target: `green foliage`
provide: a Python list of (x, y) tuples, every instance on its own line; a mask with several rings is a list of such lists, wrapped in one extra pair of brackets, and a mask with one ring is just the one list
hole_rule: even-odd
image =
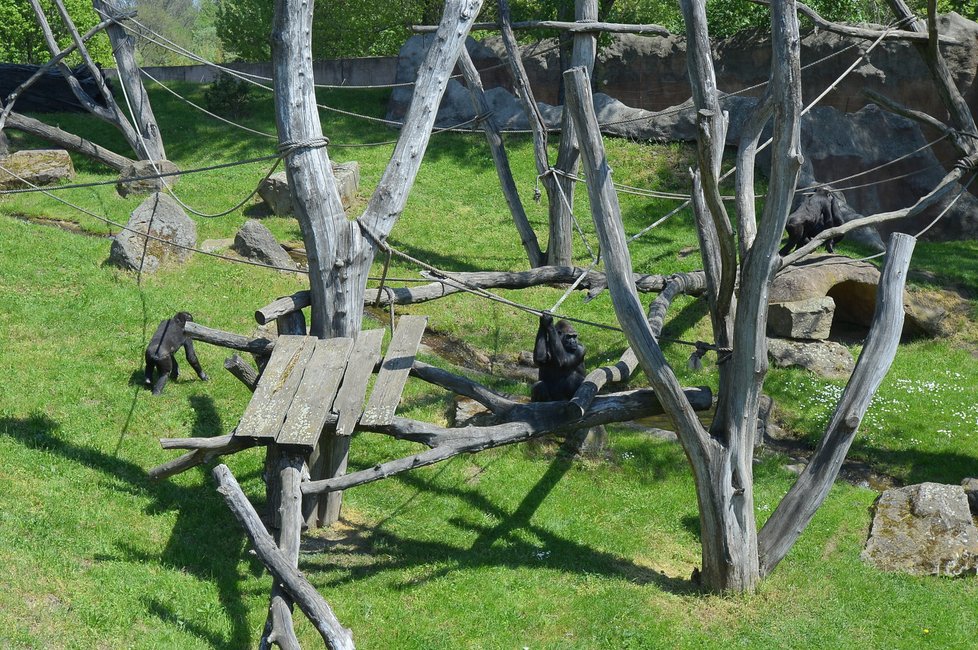
[(222, 73), (216, 82), (210, 84), (204, 92), (204, 107), (213, 113), (232, 118), (238, 118), (250, 114), (250, 106), (252, 85), (244, 81), (236, 79), (230, 75)]
[[(216, 37), (214, 24), (216, 17), (216, 0), (134, 0), (138, 22), (180, 46), (191, 51), (208, 60), (222, 62), (224, 57), (220, 42)], [(187, 59), (147, 38), (139, 38), (136, 42), (138, 62), (145, 66), (187, 65)], [(150, 34), (150, 38), (158, 40)]]
[[(364, 56), (394, 55), (410, 35), (409, 26), (413, 24), (437, 22), (440, 18), (442, 3), (435, 0), (338, 0), (318, 3), (314, 7), (313, 56), (318, 59)], [(227, 51), (246, 61), (268, 61), (271, 56), (270, 37), (273, 3), (263, 0), (220, 0), (217, 7), (216, 32)]]
[[(51, 57), (44, 40), (43, 33), (37, 22), (28, 0), (3, 0), (0, 4), (0, 61), (27, 64), (41, 64), (47, 62)], [(100, 21), (93, 8), (90, 0), (64, 0), (64, 4), (79, 33), (83, 34)], [(71, 38), (51, 0), (41, 0), (42, 7), (59, 47), (63, 48), (72, 43)], [(109, 39), (102, 33), (87, 42), (87, 48), (95, 61), (106, 66), (114, 66)], [(70, 66), (80, 63), (82, 59), (75, 53), (66, 60)]]

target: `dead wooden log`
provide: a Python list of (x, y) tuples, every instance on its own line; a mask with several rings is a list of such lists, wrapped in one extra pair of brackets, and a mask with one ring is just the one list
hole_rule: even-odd
[[(666, 36), (670, 34), (669, 30), (659, 25), (651, 24), (626, 24), (594, 21), (586, 23), (548, 20), (522, 21), (509, 23), (512, 30), (547, 29), (566, 31), (573, 34), (580, 33), (624, 33), (650, 35)], [(500, 26), (496, 23), (476, 23), (472, 26), (472, 30), (496, 30)], [(416, 33), (428, 33), (436, 30), (436, 26), (416, 25), (410, 28)]]
[[(571, 401), (583, 416), (598, 393), (607, 383), (627, 382), (638, 367), (638, 359), (630, 346), (616, 364), (599, 368), (589, 373)], [(668, 278), (662, 290), (650, 306), (648, 312), (648, 320), (653, 337), (659, 337), (664, 324), (665, 315), (674, 298), (679, 294), (692, 295), (702, 292), (705, 288), (705, 275), (701, 272), (687, 274), (678, 274)]]
[[(579, 418), (567, 402), (546, 402), (520, 405), (511, 412), (512, 421), (493, 426), (451, 429), (403, 418), (395, 418), (392, 424), (376, 430), (398, 438), (411, 440), (432, 446), (430, 450), (336, 478), (302, 483), (303, 494), (318, 494), (341, 490), (382, 479), (401, 472), (437, 463), (458, 455), (526, 441), (546, 434), (568, 432), (599, 425), (630, 420), (663, 413), (662, 405), (652, 390), (646, 389), (597, 397), (586, 415)], [(689, 388), (684, 390), (684, 396), (695, 410), (708, 410), (712, 403), (712, 394), (708, 388)]]
[[(304, 465), (303, 457), (294, 451), (290, 450), (281, 452), (278, 470), (278, 480), (279, 492), (277, 496), (278, 504), (278, 547), (293, 568), (297, 569), (301, 540), (301, 532), (304, 521), (302, 514), (302, 495), (300, 489)], [(260, 647), (269, 647), (273, 642), (282, 647), (299, 647), (291, 619), (293, 600), (280, 584), (276, 583), (272, 589), (269, 611), (260, 643)]]
[[(73, 43), (63, 49), (45, 64), (40, 66), (26, 79), (8, 94), (4, 102), (3, 111), (0, 115), (0, 132), (2, 132), (7, 118), (12, 111), (15, 103), (20, 96), (58, 64), (77, 49), (77, 45)], [(108, 26), (122, 19), (131, 17), (135, 15), (136, 11), (130, 11), (104, 19), (81, 36), (81, 42), (86, 42)]]
[(292, 564), (286, 554), (278, 548), (262, 523), (257, 513), (242, 491), (238, 483), (227, 466), (219, 465), (212, 472), (221, 495), (245, 531), (258, 557), (314, 625), (330, 650), (353, 650), (354, 646), (351, 631), (342, 626), (326, 601)]
[[(148, 160), (157, 161), (166, 159), (166, 154), (161, 134), (147, 93), (143, 84), (139, 68), (136, 62), (135, 39), (120, 24), (112, 24), (106, 29), (116, 63), (118, 79), (123, 88), (134, 123), (133, 128), (138, 139), (134, 149), (139, 157)], [(119, 9), (112, 0), (92, 0), (93, 7), (103, 18), (119, 13)]]
[(301, 650), (294, 631), (291, 609), (287, 606), (283, 599), (273, 599), (269, 609), (269, 616), (271, 620), (271, 629), (266, 631), (263, 635), (259, 645), (259, 650), (271, 650), (272, 645), (276, 645), (282, 650)]
[(903, 298), (907, 271), (916, 241), (914, 237), (895, 232), (891, 237), (876, 299), (876, 312), (857, 364), (815, 453), (792, 487), (758, 534), (758, 545), (762, 575), (768, 575), (785, 556), (824, 501), (837, 476), (871, 400), (890, 367), (897, 351), (904, 320)]
[(462, 48), (459, 58), (459, 62), (476, 114), (480, 117), (504, 196), (523, 246), (527, 254), (530, 266), (535, 268), (541, 266), (546, 262), (535, 233), (528, 219), (514, 179), (499, 127), (494, 118), (483, 88), (480, 76), (466, 48)]
[(158, 480), (173, 476), (208, 462), (220, 456), (234, 453), (255, 446), (255, 442), (251, 439), (235, 438), (229, 435), (211, 438), (179, 439), (186, 441), (200, 441), (196, 447), (189, 443), (183, 445), (173, 444), (164, 444), (176, 442), (174, 440), (162, 439), (160, 444), (165, 448), (189, 448), (191, 451), (179, 457), (150, 469), (148, 475), (151, 479)]
[(255, 391), (260, 376), (256, 370), (241, 357), (235, 354), (225, 359), (224, 364), (225, 369), (242, 382), (251, 392)]
[(433, 384), (474, 400), (478, 402), (496, 414), (503, 414), (515, 406), (517, 402), (465, 377), (443, 370), (420, 361), (416, 360), (412, 363), (411, 375), (429, 383)]
[(69, 132), (15, 112), (11, 112), (8, 116), (4, 128), (21, 131), (45, 140), (67, 150), (78, 153), (103, 164), (117, 171), (122, 171), (127, 165), (132, 165), (134, 161)]
[[(569, 262), (573, 257), (574, 219), (574, 195), (579, 164), (579, 146), (574, 124), (568, 111), (563, 111), (561, 118), (560, 142), (552, 176), (553, 187), (557, 193), (557, 199), (548, 205), (549, 220), (548, 261), (553, 264)], [(596, 53), (596, 32), (574, 32), (570, 67), (583, 67), (590, 75), (593, 70)], [(578, 24), (588, 24), (596, 22), (598, 17), (598, 0), (575, 0), (575, 17)]]
[(266, 338), (253, 338), (207, 327), (195, 322), (188, 322), (185, 329), (186, 334), (195, 340), (226, 348), (257, 354), (270, 354), (274, 346), (274, 340)]
[[(810, 7), (802, 3), (796, 3), (798, 13), (806, 16), (820, 29), (842, 35), (870, 40), (874, 40), (882, 36), (886, 40), (900, 40), (917, 43), (926, 43), (928, 34), (911, 30), (889, 30), (885, 32), (881, 30), (860, 27), (852, 25), (831, 22), (823, 18)], [(947, 37), (941, 37), (941, 42), (953, 44), (959, 44), (958, 40)], [(770, 6), (770, 0), (748, 0), (756, 4)]]
[[(607, 287), (607, 281), (604, 273), (574, 266), (544, 266), (525, 271), (454, 272), (439, 278), (430, 284), (412, 287), (388, 287), (379, 296), (369, 291), (364, 303), (386, 306), (392, 303), (399, 305), (415, 304), (448, 296), (470, 288), (493, 289), (520, 289), (542, 285), (573, 285), (584, 274), (584, 278), (577, 287), (595, 294)], [(280, 298), (255, 312), (255, 319), (260, 324), (265, 324), (285, 314), (302, 309), (310, 305), (310, 291), (300, 291), (290, 296)], [(654, 274), (632, 274), (636, 290), (642, 293), (660, 292), (670, 276)], [(688, 295), (699, 295), (705, 288), (693, 282)], [(694, 272), (688, 275), (694, 276), (700, 272)], [(428, 278), (435, 275), (425, 273)]]

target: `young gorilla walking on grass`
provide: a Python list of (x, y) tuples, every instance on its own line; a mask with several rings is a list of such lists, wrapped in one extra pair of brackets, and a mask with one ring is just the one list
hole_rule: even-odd
[(534, 349), (534, 361), (539, 368), (539, 381), (534, 384), (531, 390), (531, 402), (564, 401), (571, 399), (584, 380), (586, 371), (583, 362), (586, 348), (578, 342), (576, 330), (566, 321), (562, 320), (554, 324), (552, 315), (545, 311), (541, 316)]
[[(194, 320), (189, 312), (179, 312), (172, 318), (161, 321), (145, 351), (145, 384), (152, 387), (152, 394), (161, 395), (168, 378), (176, 379), (178, 375), (178, 366), (175, 356), (177, 350), (183, 346), (188, 361), (202, 381), (208, 381), (208, 377), (202, 369), (195, 352), (191, 338), (185, 334), (185, 324)], [(159, 372), (159, 378), (153, 383), (154, 366)]]

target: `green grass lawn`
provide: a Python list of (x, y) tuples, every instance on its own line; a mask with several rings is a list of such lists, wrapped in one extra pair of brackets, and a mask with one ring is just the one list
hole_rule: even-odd
[[(496, 449), (347, 491), (342, 526), (309, 535), (299, 566), (353, 632), (358, 648), (892, 648), (971, 648), (978, 625), (978, 581), (914, 577), (879, 572), (858, 560), (876, 491), (840, 482), (787, 558), (753, 596), (703, 596), (688, 581), (700, 558), (694, 487), (681, 448), (629, 427), (613, 427), (606, 459), (566, 461), (541, 444)], [(228, 351), (197, 344), (210, 383), (185, 374), (156, 399), (141, 387), (142, 349), (159, 320), (185, 308), (205, 325), (246, 334), (254, 332), (253, 310), (305, 286), (305, 279), (197, 255), (187, 266), (137, 278), (105, 264), (113, 228), (40, 195), (0, 197), (0, 554), (0, 648), (245, 648), (257, 645), (272, 583), (203, 467), (162, 483), (148, 480), (146, 470), (177, 455), (160, 449), (158, 437), (225, 435), (235, 426), (251, 394), (220, 367)], [(899, 482), (955, 482), (978, 473), (978, 367), (970, 302), (959, 333), (947, 339), (904, 344), (854, 444), (852, 456)], [(501, 196), (484, 139), (474, 135), (436, 134), (404, 215), (391, 235), (394, 247), (449, 270), (526, 269), (525, 257)], [(430, 329), (506, 359), (531, 348), (535, 319), (509, 306), (460, 295), (398, 311), (429, 314)], [(273, 141), (233, 131), (191, 111), (172, 96), (151, 92), (169, 155), (183, 169), (273, 153)], [(814, 445), (842, 385), (797, 371), (775, 370), (766, 382), (784, 424)], [(608, 140), (616, 181), (682, 192), (690, 153), (686, 148)], [(386, 127), (328, 114), (323, 118), (333, 160), (359, 160), (363, 196), (374, 188), (393, 147), (343, 148), (337, 145), (387, 141), (396, 135)], [(642, 272), (662, 273), (699, 267), (689, 212), (681, 213), (632, 247), (634, 265)], [(923, 291), (951, 284), (973, 297), (978, 243), (919, 244), (913, 265)], [(176, 193), (206, 213), (224, 210), (248, 194), (270, 165), (258, 163), (181, 178)], [(765, 451), (755, 465), (757, 516), (763, 522), (792, 482), (785, 456)], [(529, 139), (519, 136), (506, 139), (519, 187), (538, 233), (545, 233), (545, 207), (531, 202), (535, 176)], [(123, 200), (108, 186), (62, 192), (63, 197), (123, 224), (139, 199)], [(411, 380), (401, 409), (407, 416), (444, 423), (452, 397)], [(413, 452), (417, 446), (363, 433), (353, 440), (352, 470)], [(709, 338), (701, 300), (677, 300), (666, 334), (687, 339)], [(262, 456), (254, 449), (225, 459), (254, 503), (263, 505)], [(581, 326), (590, 368), (617, 358), (626, 344), (617, 332)], [(626, 231), (635, 232), (675, 205), (668, 201), (622, 195)], [(324, 103), (382, 116), (386, 94), (330, 92)], [(665, 350), (686, 384), (715, 386), (712, 354), (703, 373), (685, 369), (689, 348), (670, 344)], [(560, 311), (595, 322), (616, 322), (605, 294), (589, 304), (571, 296)], [(248, 207), (225, 218), (197, 220), (200, 240), (232, 237), (247, 217)], [(86, 116), (60, 115), (53, 119), (125, 153), (119, 138)], [(563, 293), (557, 288), (499, 293), (535, 308), (549, 308)], [(270, 103), (260, 97), (245, 120), (253, 128), (274, 130)], [(263, 220), (282, 241), (301, 241), (294, 219)], [(88, 236), (26, 221), (17, 215), (76, 221)], [(76, 158), (79, 182), (112, 179), (105, 171)], [(319, 636), (302, 615), (295, 616), (303, 646), (320, 647)], [(596, 240), (580, 187), (578, 219), (593, 244)], [(416, 278), (417, 268), (395, 261), (391, 276)], [(501, 389), (527, 394), (527, 385), (500, 379)], [(578, 241), (576, 262), (588, 264), (586, 249)], [(198, 87), (177, 86), (200, 100)]]

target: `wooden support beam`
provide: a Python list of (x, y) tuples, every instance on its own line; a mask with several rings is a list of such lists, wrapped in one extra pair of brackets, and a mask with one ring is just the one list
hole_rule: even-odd
[(235, 354), (225, 359), (224, 364), (225, 369), (242, 382), (252, 393), (256, 389), (259, 378), (259, 373), (239, 355)]
[(207, 327), (195, 322), (187, 322), (184, 333), (194, 339), (218, 346), (254, 354), (269, 354), (274, 346), (274, 340), (267, 338), (253, 338)]
[(213, 471), (218, 491), (245, 531), (258, 557), (272, 574), (277, 584), (282, 586), (313, 624), (330, 650), (354, 650), (354, 645), (350, 630), (342, 626), (326, 601), (292, 564), (291, 560), (277, 545), (262, 523), (257, 513), (244, 494), (227, 465), (219, 465)]
[[(577, 416), (574, 409), (562, 402), (546, 402), (520, 405), (512, 411), (512, 421), (489, 427), (467, 427), (452, 429), (398, 417), (380, 432), (434, 446), (430, 450), (404, 458), (379, 464), (373, 467), (332, 479), (305, 482), (302, 486), (303, 494), (318, 494), (341, 490), (382, 479), (406, 471), (440, 462), (459, 455), (522, 442), (547, 434), (573, 431), (598, 425), (631, 420), (663, 413), (663, 407), (653, 391), (648, 389), (597, 397), (586, 415), (582, 417)], [(694, 410), (708, 410), (712, 404), (712, 394), (707, 387), (683, 389), (684, 397)]]
[(392, 421), (427, 323), (427, 316), (400, 316), (400, 318), (384, 358), (382, 366), (369, 400), (360, 419), (361, 423), (366, 426), (384, 426)]
[[(543, 20), (535, 21), (520, 21), (511, 23), (510, 27), (514, 30), (547, 29), (566, 31), (573, 34), (582, 33), (626, 33), (646, 35), (665, 36), (671, 35), (669, 30), (659, 25), (651, 24), (627, 24), (595, 21), (591, 22), (575, 22)], [(500, 26), (496, 23), (476, 23), (472, 25), (472, 30), (497, 30)], [(414, 33), (429, 33), (436, 30), (437, 26), (415, 25), (410, 28)]]
[[(279, 500), (278, 517), (279, 526), (278, 537), (278, 547), (293, 569), (297, 569), (303, 521), (302, 514), (302, 496), (300, 488), (304, 466), (303, 456), (292, 449), (284, 449), (280, 455), (280, 463), (278, 469)], [(274, 642), (281, 648), (299, 648), (292, 623), (291, 615), (293, 603), (292, 599), (280, 583), (275, 583), (272, 589), (269, 612), (259, 647), (268, 647)]]

